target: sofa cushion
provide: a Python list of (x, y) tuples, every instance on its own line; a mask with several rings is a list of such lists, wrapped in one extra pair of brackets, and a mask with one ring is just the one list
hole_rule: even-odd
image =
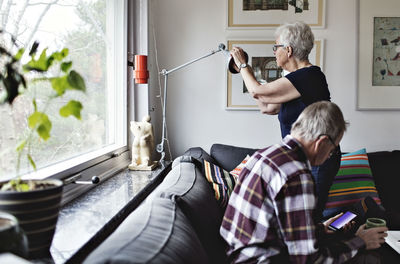
[(234, 175), (236, 178), (237, 180), (241, 172), (245, 166), (247, 162), (250, 158), (250, 155), (247, 155), (245, 159), (239, 164), (231, 171), (230, 170), (230, 174)]
[(395, 211), (400, 212), (400, 203), (398, 202), (400, 181), (399, 170), (400, 172), (400, 151), (396, 150), (397, 151), (386, 151), (374, 152), (368, 153), (368, 157), (370, 162), (371, 171), (374, 178), (379, 195), (382, 201), (382, 204), (385, 209), (389, 211)]
[(196, 234), (187, 218), (175, 202), (164, 198), (155, 198), (142, 204), (124, 220), (114, 233), (109, 236), (101, 245), (88, 256), (84, 263), (145, 263), (164, 264), (209, 263), (208, 258)]
[(213, 144), (210, 151), (210, 155), (215, 159), (217, 163), (213, 163), (219, 165), (224, 169), (228, 171), (232, 170), (239, 164), (244, 160), (247, 155), (252, 155), (257, 149), (238, 147), (229, 145), (219, 144)]
[(331, 216), (346, 210), (359, 201), (368, 196), (372, 197), (380, 205), (380, 200), (377, 192), (365, 149), (362, 149), (358, 151), (342, 155), (339, 171), (335, 177), (329, 192), (328, 200), (326, 204), (326, 208), (324, 212), (324, 216)]
[(224, 170), (219, 166), (204, 160), (204, 173), (206, 178), (211, 185), (214, 191), (216, 200), (218, 201), (222, 208), (225, 208), (228, 202), (231, 193), (236, 183), (236, 178), (228, 172)]
[(202, 166), (191, 157), (185, 156), (181, 156), (174, 160), (171, 170), (164, 180), (152, 195), (174, 199), (189, 220), (197, 234), (203, 246), (209, 257), (211, 263), (226, 263), (226, 253), (225, 255), (226, 246), (225, 242), (219, 234), (219, 230), (223, 215), (223, 210), (214, 197), (213, 189), (204, 176)]

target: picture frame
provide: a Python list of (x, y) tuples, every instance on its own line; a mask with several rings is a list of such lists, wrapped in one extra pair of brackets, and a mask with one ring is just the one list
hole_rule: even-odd
[[(259, 82), (269, 82), (274, 80), (285, 74), (282, 70), (277, 68), (275, 58), (272, 47), (275, 43), (275, 40), (228, 40), (227, 46), (230, 51), (235, 46), (239, 46), (248, 53), (249, 59), (249, 63), (252, 67), (256, 77)], [(259, 110), (255, 100), (252, 98), (246, 90), (241, 74), (232, 74), (227, 69), (226, 94), (225, 110)], [(314, 47), (309, 56), (310, 62), (314, 65), (320, 66), (323, 71), (323, 55), (324, 39), (319, 39), (314, 41)]]
[(227, 29), (269, 29), (278, 27), (286, 22), (303, 21), (313, 28), (325, 28), (325, 18), (326, 0), (284, 0), (280, 1), (260, 0), (227, 0)]
[(358, 17), (359, 23), (357, 43), (358, 50), (357, 67), (357, 83), (356, 110), (400, 110), (400, 37), (400, 16), (398, 12), (400, 9), (400, 2), (396, 0), (379, 1), (369, 0), (358, 1), (359, 12)]

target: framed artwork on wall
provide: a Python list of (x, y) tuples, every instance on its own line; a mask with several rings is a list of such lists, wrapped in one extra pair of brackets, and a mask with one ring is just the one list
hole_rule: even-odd
[(363, 0), (358, 2), (359, 8), (358, 58), (357, 110), (400, 110), (400, 16), (398, 12), (400, 9), (400, 1), (396, 0), (387, 0), (382, 2), (378, 2), (373, 0)]
[(228, 0), (227, 14), (227, 25), (228, 29), (259, 28), (274, 28), (286, 22), (303, 21), (314, 28), (325, 28), (325, 0)]
[[(227, 46), (230, 51), (235, 46), (243, 48), (249, 56), (249, 63), (253, 69), (256, 79), (261, 83), (270, 82), (279, 78), (285, 74), (282, 69), (277, 67), (275, 57), (272, 48), (275, 43), (275, 40), (228, 40)], [(226, 102), (225, 107), (229, 110), (258, 110), (255, 100), (250, 96), (240, 74), (232, 74), (227, 69), (227, 77)], [(309, 56), (310, 61), (313, 65), (317, 65), (323, 69), (323, 48), (324, 40), (315, 40), (313, 48)]]
[(400, 86), (400, 17), (374, 17), (373, 46), (373, 61), (372, 84), (374, 86)]

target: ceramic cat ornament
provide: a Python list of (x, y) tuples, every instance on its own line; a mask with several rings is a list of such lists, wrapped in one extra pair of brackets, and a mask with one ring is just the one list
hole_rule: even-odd
[(134, 136), (132, 147), (132, 163), (128, 166), (130, 170), (152, 170), (157, 164), (157, 162), (152, 160), (151, 158), (154, 146), (153, 126), (150, 122), (150, 116), (148, 115), (143, 118), (141, 122), (137, 121), (130, 121), (130, 129)]

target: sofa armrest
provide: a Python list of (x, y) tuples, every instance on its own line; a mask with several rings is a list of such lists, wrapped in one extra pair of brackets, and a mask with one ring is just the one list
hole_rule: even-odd
[(386, 151), (372, 152), (368, 153), (368, 158), (370, 165), (372, 174), (374, 178), (375, 184), (379, 195), (386, 210), (400, 212), (400, 203), (398, 203), (399, 196), (398, 193), (398, 186), (400, 186), (400, 178), (398, 176), (400, 169), (399, 165), (400, 163), (400, 151)]

